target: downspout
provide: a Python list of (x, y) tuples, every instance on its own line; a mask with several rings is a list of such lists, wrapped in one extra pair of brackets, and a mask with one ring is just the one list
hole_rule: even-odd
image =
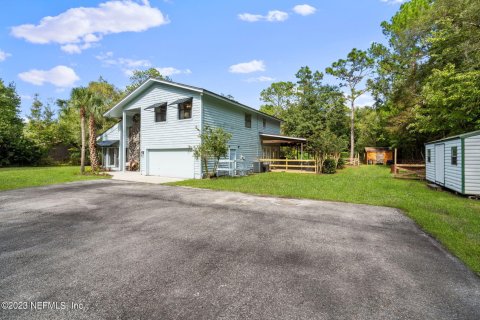
[(126, 157), (126, 142), (125, 144), (126, 138), (126, 133), (127, 129), (126, 124), (126, 114), (124, 111), (122, 114), (122, 137), (121, 160), (121, 171), (125, 172), (126, 168), (125, 169)]
[[(203, 132), (204, 126), (204, 95), (202, 91), (200, 94), (200, 127), (199, 129), (201, 134)], [(203, 177), (202, 173), (203, 167), (202, 160), (201, 158), (197, 161), (199, 161), (199, 166), (200, 172), (199, 170), (200, 179), (204, 178)], [(202, 142), (200, 137), (200, 139), (200, 145)], [(195, 173), (195, 169), (194, 167), (194, 171)]]

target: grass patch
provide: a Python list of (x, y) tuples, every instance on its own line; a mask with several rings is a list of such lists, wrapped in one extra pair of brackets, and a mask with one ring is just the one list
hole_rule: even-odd
[(5, 168), (0, 168), (0, 191), (5, 190), (15, 189), (28, 187), (48, 185), (68, 182), (101, 179), (109, 178), (109, 176), (95, 175), (80, 175), (80, 168), (76, 166), (53, 166), (51, 167), (27, 167)]
[(449, 192), (439, 192), (428, 189), (424, 182), (408, 180), (393, 179), (388, 168), (377, 166), (362, 166), (354, 168), (347, 168), (334, 175), (318, 175), (287, 173), (268, 173), (239, 178), (232, 178), (228, 177), (209, 180), (188, 180), (168, 184), (172, 185), (233, 191), (256, 194), (296, 198), (337, 201), (392, 207), (401, 209), (425, 231), (437, 239), (449, 250), (458, 257), (476, 273), (480, 275), (480, 201), (472, 200), (455, 195)]

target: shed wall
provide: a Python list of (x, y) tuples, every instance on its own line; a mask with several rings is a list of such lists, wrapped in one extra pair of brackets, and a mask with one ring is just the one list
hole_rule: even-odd
[(471, 137), (465, 138), (465, 161), (464, 165), (465, 171), (464, 173), (465, 177), (465, 193), (467, 194), (480, 195), (480, 135), (476, 135)]
[[(436, 161), (435, 154), (435, 149), (434, 144), (427, 144), (425, 148), (426, 162), (426, 180), (430, 181), (431, 182), (435, 182), (435, 159)], [(430, 156), (431, 161), (429, 163), (428, 160), (428, 152), (429, 148), (431, 151), (431, 158)]]
[[(450, 140), (443, 142), (445, 145), (445, 187), (458, 192), (462, 193), (462, 161), (461, 154), (462, 156), (461, 147), (461, 139), (459, 138), (454, 140)], [(457, 165), (454, 165), (451, 163), (452, 147), (457, 147)]]

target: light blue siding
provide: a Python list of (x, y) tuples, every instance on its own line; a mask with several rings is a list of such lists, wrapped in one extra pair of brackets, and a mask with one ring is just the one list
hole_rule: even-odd
[(471, 137), (465, 138), (465, 165), (464, 163), (465, 171), (465, 194), (480, 195), (480, 135), (476, 135)]
[(116, 124), (109, 129), (105, 131), (105, 132), (98, 136), (97, 140), (99, 141), (114, 140), (120, 140), (120, 134), (121, 122), (120, 122)]
[[(453, 140), (449, 140), (444, 142), (445, 146), (445, 187), (458, 192), (462, 192), (462, 175), (461, 142), (461, 138)], [(452, 165), (451, 161), (452, 151), (452, 147), (457, 147), (457, 165)]]
[[(435, 149), (434, 144), (428, 144), (427, 143), (425, 152), (426, 158), (426, 178), (428, 181), (435, 182)], [(431, 153), (430, 162), (428, 162), (428, 151), (429, 149)]]
[[(142, 174), (146, 174), (146, 160), (147, 150), (172, 149), (187, 149), (201, 143), (196, 128), (200, 128), (201, 120), (200, 114), (201, 104), (200, 94), (191, 91), (163, 84), (154, 84), (143, 92), (144, 93), (128, 104), (126, 110), (140, 109), (141, 113), (141, 128), (140, 132), (141, 148), (141, 153), (140, 166)], [(180, 120), (178, 118), (178, 105), (172, 105), (167, 107), (167, 122), (155, 122), (155, 114), (153, 110), (146, 110), (144, 109), (156, 103), (166, 102), (169, 104), (176, 100), (189, 97), (193, 97), (192, 114), (192, 118)], [(200, 161), (192, 160), (195, 168), (194, 171), (195, 177), (199, 178), (201, 174), (200, 169)]]
[[(204, 96), (203, 101), (203, 126), (220, 127), (233, 135), (229, 143), (230, 148), (237, 149), (237, 158), (244, 156), (247, 168), (252, 167), (252, 162), (258, 159), (262, 154), (262, 148), (259, 133), (280, 134), (280, 122), (264, 116), (256, 112), (236, 106), (215, 98), (208, 96)], [(245, 113), (251, 114), (252, 118), (251, 128), (245, 128)], [(266, 128), (263, 128), (263, 119), (266, 119)]]

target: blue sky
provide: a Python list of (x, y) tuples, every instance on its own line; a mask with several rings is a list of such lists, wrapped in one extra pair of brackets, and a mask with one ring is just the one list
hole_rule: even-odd
[(175, 81), (197, 86), (219, 93), (230, 94), (237, 100), (256, 108), (260, 106), (259, 93), (273, 81), (294, 81), (294, 75), (299, 68), (306, 65), (322, 71), (334, 61), (345, 56), (354, 47), (366, 50), (373, 41), (384, 42), (379, 23), (389, 19), (397, 11), (402, 0), (270, 0), (223, 0), (201, 1), (188, 0), (112, 1), (37, 1), (16, 0), (4, 3), (0, 15), (0, 77), (6, 82), (14, 81), (22, 98), (22, 113), (27, 113), (34, 93), (39, 93), (42, 100), (68, 97), (71, 87), (85, 84), (102, 76), (122, 89), (127, 83), (130, 70), (155, 67)]

